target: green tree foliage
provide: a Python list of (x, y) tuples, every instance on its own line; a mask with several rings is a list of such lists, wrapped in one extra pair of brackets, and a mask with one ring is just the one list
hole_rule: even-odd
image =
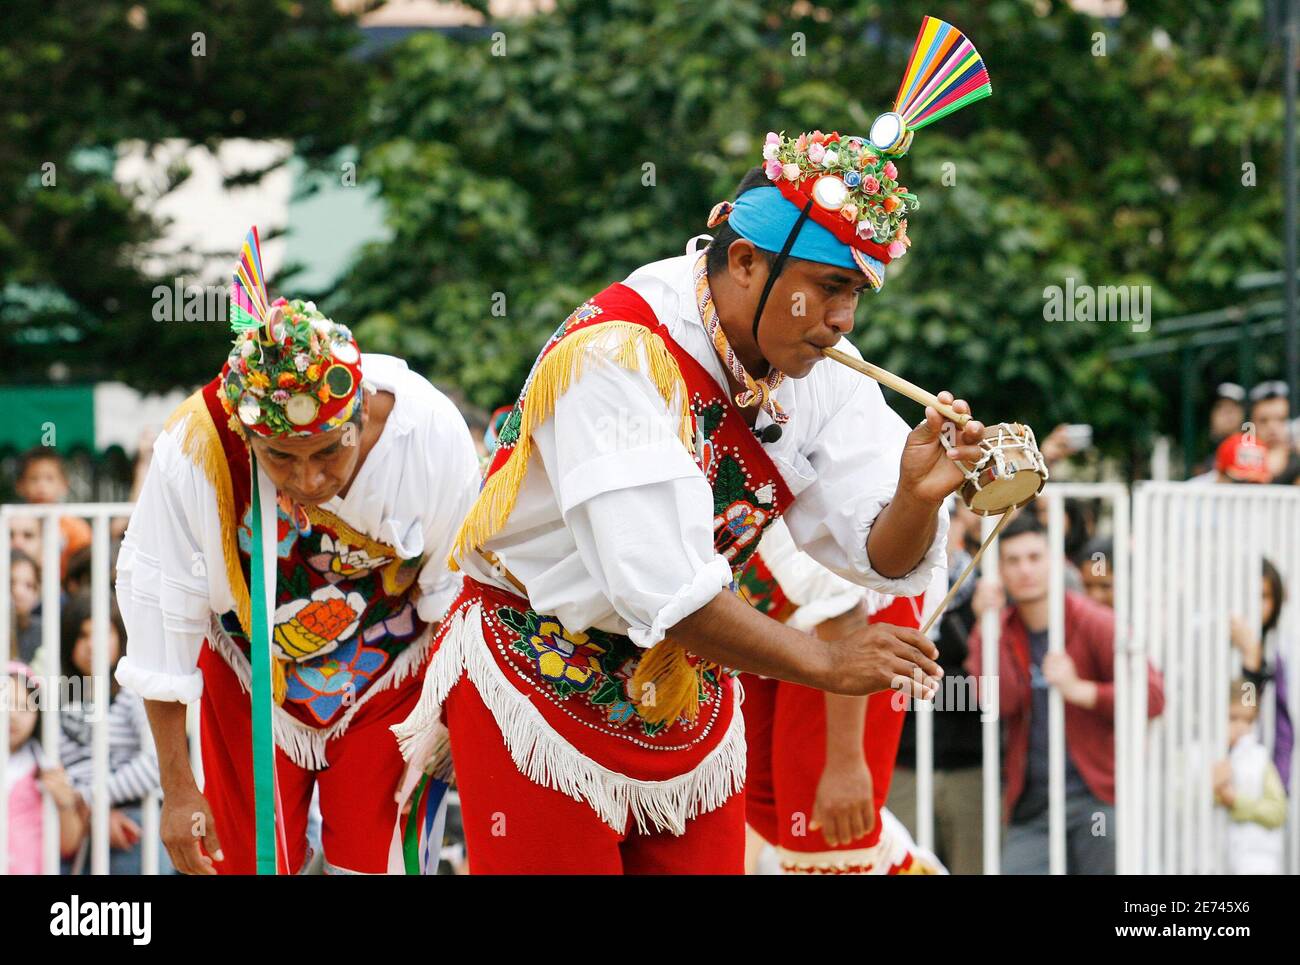
[[(114, 150), (127, 139), (152, 145), (170, 137), (210, 145), (226, 138), (289, 139), (308, 162), (321, 161), (352, 139), (352, 123), (361, 107), (363, 66), (347, 58), (359, 36), (350, 20), (336, 14), (328, 0), (7, 0), (0, 8), (0, 324), (7, 381), (42, 381), (55, 360), (67, 365), (73, 379), (121, 378), (143, 389), (171, 388), (207, 380), (214, 369), (210, 325), (154, 322), (152, 288), (173, 281), (144, 276), (138, 255), (162, 228), (112, 179)], [(187, 172), (171, 171), (173, 189)]]
[[(371, 115), (360, 140), (362, 176), (377, 181), (388, 208), (392, 240), (367, 249), (331, 302), (336, 317), (352, 320), (368, 349), (400, 353), (488, 406), (512, 399), (545, 335), (581, 300), (645, 262), (676, 255), (757, 157), (767, 130), (865, 132), (876, 114), (890, 107), (922, 15), (946, 18), (971, 36), (988, 63), (995, 95), (920, 132), (899, 170), (923, 203), (910, 222), (914, 249), (894, 265), (884, 293), (862, 298), (854, 338), (868, 357), (929, 388), (955, 388), (987, 418), (1027, 420), (1043, 431), (1059, 421), (1091, 422), (1108, 450), (1133, 450), (1152, 428), (1173, 426), (1169, 362), (1108, 363), (1107, 350), (1150, 337), (1121, 322), (1051, 322), (1044, 319), (1044, 288), (1064, 284), (1151, 286), (1156, 317), (1235, 302), (1236, 275), (1280, 266), (1280, 67), (1264, 36), (1259, 0), (1132, 2), (1123, 18), (1101, 22), (1051, 0), (953, 4), (917, 1), (763, 4), (738, 0), (559, 0), (553, 13), (493, 26), (475, 37), (420, 34), (399, 48), (377, 71)], [(1245, 161), (1256, 164), (1257, 187), (1241, 184)], [(907, 418), (919, 415), (908, 402), (894, 400)]]

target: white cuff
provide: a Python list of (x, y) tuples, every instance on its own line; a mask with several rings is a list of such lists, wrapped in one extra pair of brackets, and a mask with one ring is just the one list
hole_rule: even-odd
[(852, 584), (838, 592), (825, 596), (799, 607), (786, 622), (791, 628), (805, 632), (812, 632), (819, 624), (849, 612), (872, 591)]
[(118, 663), (115, 674), (118, 683), (147, 700), (169, 701), (189, 704), (199, 699), (203, 691), (203, 673), (197, 669), (190, 674), (174, 675), (138, 667), (129, 656), (123, 656)]
[(637, 646), (648, 649), (661, 641), (672, 627), (711, 601), (722, 589), (730, 587), (733, 580), (732, 568), (722, 556), (716, 556), (713, 560), (698, 571), (691, 583), (677, 592), (667, 604), (660, 609), (649, 627), (629, 626), (628, 636)]
[(416, 610), (421, 620), (429, 624), (437, 623), (442, 620), (450, 606), (459, 594), (463, 586), (463, 576), (459, 574), (451, 574), (449, 579), (439, 581), (439, 583), (421, 595), (416, 603)]
[(936, 533), (923, 558), (911, 572), (900, 578), (887, 578), (878, 573), (871, 565), (867, 544), (871, 529), (879, 515), (892, 499), (892, 493), (890, 497), (870, 499), (861, 504), (858, 513), (858, 523), (860, 534), (857, 544), (860, 548), (861, 560), (858, 569), (864, 585), (879, 592), (899, 597), (915, 597), (926, 591), (929, 587), (934, 568), (938, 566), (946, 566), (946, 550), (949, 519), (947, 510), (941, 507), (937, 515)]

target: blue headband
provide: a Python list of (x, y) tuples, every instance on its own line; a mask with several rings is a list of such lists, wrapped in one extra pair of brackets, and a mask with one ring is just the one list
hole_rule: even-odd
[[(744, 192), (736, 200), (726, 220), (737, 234), (761, 248), (773, 252), (780, 252), (802, 212), (775, 187), (757, 187)], [(817, 222), (806, 219), (789, 254), (801, 259), (860, 271), (850, 248)], [(886, 265), (869, 255), (858, 252), (877, 272), (881, 279), (885, 277)]]

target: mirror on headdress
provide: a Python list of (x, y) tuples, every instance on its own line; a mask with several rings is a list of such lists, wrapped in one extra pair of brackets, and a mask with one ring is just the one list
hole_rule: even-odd
[(891, 111), (877, 117), (870, 128), (869, 139), (873, 145), (881, 152), (888, 152), (899, 144), (906, 129), (902, 117), (898, 113)]
[(848, 196), (848, 188), (840, 177), (833, 175), (824, 175), (815, 182), (812, 189), (812, 196), (815, 203), (820, 207), (827, 210), (838, 211), (844, 204)]

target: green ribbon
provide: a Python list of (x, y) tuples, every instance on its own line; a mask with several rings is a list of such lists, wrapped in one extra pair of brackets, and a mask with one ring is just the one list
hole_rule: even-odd
[(420, 830), (423, 823), (419, 816), (419, 811), (429, 784), (429, 775), (424, 774), (413, 794), (403, 841), (404, 866), (406, 875), (417, 875), (421, 873), (418, 853)]
[(251, 554), (251, 625), (253, 780), (255, 801), (256, 865), (258, 875), (274, 875), (278, 873), (276, 857), (274, 744), (272, 726), (273, 693), (266, 593), (266, 578), (257, 462), (252, 460)]

